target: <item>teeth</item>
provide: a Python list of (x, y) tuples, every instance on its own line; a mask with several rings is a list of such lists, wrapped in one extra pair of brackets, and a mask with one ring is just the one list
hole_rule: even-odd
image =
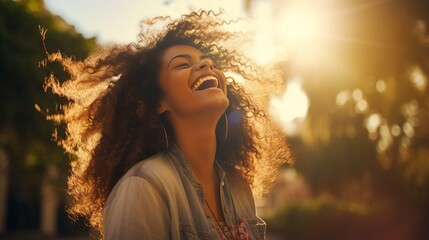
[(205, 81), (211, 80), (215, 80), (216, 82), (218, 81), (216, 77), (212, 76), (205, 76), (207, 77), (203, 77), (197, 80), (193, 85), (191, 89), (194, 90), (198, 89)]

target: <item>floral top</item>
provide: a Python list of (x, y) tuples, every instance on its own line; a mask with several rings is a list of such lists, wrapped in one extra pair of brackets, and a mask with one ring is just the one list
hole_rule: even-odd
[(248, 231), (242, 219), (241, 218), (238, 222), (238, 227), (237, 229), (237, 224), (226, 225), (226, 223), (224, 222), (219, 222), (219, 224), (216, 224), (218, 223), (212, 221), (217, 233), (218, 239), (223, 240), (232, 240), (230, 239), (239, 240), (249, 240), (251, 239), (249, 235)]

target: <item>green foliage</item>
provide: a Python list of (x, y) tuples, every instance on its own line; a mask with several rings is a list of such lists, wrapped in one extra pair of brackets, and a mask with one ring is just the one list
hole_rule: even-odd
[(358, 218), (369, 214), (369, 210), (366, 207), (351, 203), (338, 201), (338, 202), (320, 198), (320, 199), (311, 200), (303, 202), (293, 202), (289, 203), (277, 214), (272, 218), (267, 220), (269, 228), (273, 231), (283, 233), (284, 236), (288, 236), (292, 239), (305, 239), (309, 235), (311, 235), (311, 231), (307, 231), (312, 228), (312, 231), (322, 225), (328, 224), (328, 222), (338, 224), (344, 221), (351, 221), (352, 218)]
[[(285, 64), (286, 72), (302, 78), (303, 87), (310, 101), (308, 113), (302, 128), (303, 133), (289, 140), (296, 157), (295, 167), (304, 177), (314, 195), (327, 193), (337, 197), (382, 205), (381, 201), (387, 199), (393, 203), (385, 206), (383, 211), (371, 208), (367, 216), (358, 215), (340, 208), (336, 203), (325, 202), (299, 203), (288, 205), (282, 214), (272, 220), (273, 228), (294, 239), (368, 239), (364, 233), (366, 229), (374, 235), (381, 234), (377, 239), (415, 239), (426, 234), (429, 218), (429, 52), (429, 2), (419, 0), (395, 1), (350, 0), (346, 1), (333, 1), (327, 14), (329, 18), (333, 18), (326, 34), (333, 38), (326, 39), (322, 36), (314, 41), (315, 45), (326, 50), (319, 60), (315, 54), (313, 61), (301, 68), (293, 66), (295, 60), (292, 52)], [(383, 236), (405, 228), (403, 235)], [(394, 218), (407, 223), (401, 224), (392, 222)], [(360, 237), (350, 237), (351, 232)], [(340, 93), (346, 96), (342, 102)], [(392, 226), (386, 227), (389, 222)]]
[[(50, 139), (53, 128), (52, 124), (46, 120), (44, 114), (35, 110), (35, 103), (44, 109), (55, 109), (56, 104), (60, 99), (50, 96), (43, 91), (44, 76), (53, 72), (61, 76), (61, 69), (56, 66), (50, 66), (46, 69), (39, 69), (39, 62), (45, 58), (45, 54), (39, 31), (39, 26), (48, 30), (46, 45), (50, 52), (59, 50), (67, 55), (72, 55), (79, 59), (86, 57), (91, 52), (97, 48), (96, 38), (86, 39), (71, 26), (59, 17), (52, 14), (46, 10), (42, 0), (23, 0), (19, 1), (7, 0), (0, 0), (0, 110), (1, 114), (0, 123), (0, 147), (6, 150), (9, 158), (10, 194), (9, 198), (10, 204), (18, 203), (23, 204), (27, 207), (38, 209), (38, 200), (41, 180), (46, 166), (54, 164), (60, 167), (63, 173), (58, 184), (64, 188), (68, 170), (68, 158), (64, 156), (63, 151)], [(18, 215), (13, 211), (14, 219), (34, 218), (38, 219), (37, 215)], [(35, 219), (30, 225), (38, 224)]]
[[(39, 31), (39, 25), (49, 30), (46, 42), (49, 51), (55, 51), (59, 49), (65, 54), (83, 58), (97, 46), (94, 38), (86, 39), (71, 26), (66, 23), (59, 17), (53, 15), (44, 8), (43, 0), (21, 1), (1, 0), (0, 5), (0, 76), (1, 83), (0, 94), (0, 111), (2, 115), (0, 122), (1, 146), (6, 147), (13, 158), (28, 166), (45, 165), (55, 162), (58, 157), (58, 149), (49, 143), (52, 126), (45, 120), (43, 115), (35, 110), (35, 103), (45, 108), (55, 108), (54, 102), (58, 100), (47, 96), (43, 89), (44, 76), (51, 71), (56, 71), (55, 67), (47, 70), (39, 69), (38, 65), (45, 55)], [(33, 156), (26, 160), (26, 156)]]
[(417, 236), (414, 224), (411, 217), (405, 213), (397, 213), (391, 210), (391, 206), (387, 203), (379, 203), (364, 204), (356, 202), (327, 198), (319, 198), (311, 200), (287, 203), (284, 208), (271, 218), (267, 219), (268, 231), (276, 233), (287, 239), (301, 240), (320, 239), (393, 239), (413, 239)]

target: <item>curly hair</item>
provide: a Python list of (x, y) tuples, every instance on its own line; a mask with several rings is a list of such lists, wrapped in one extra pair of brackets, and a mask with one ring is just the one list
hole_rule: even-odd
[(105, 47), (82, 61), (63, 56), (60, 52), (49, 54), (44, 63), (59, 62), (70, 77), (61, 83), (53, 74), (46, 78), (45, 90), (49, 89), (68, 100), (57, 113), (49, 115), (48, 119), (65, 128), (65, 135), (61, 138), (56, 130), (54, 135), (61, 146), (72, 156), (71, 167), (71, 175), (68, 180), (68, 190), (74, 201), (68, 211), (73, 216), (83, 216), (87, 218), (91, 226), (101, 231), (103, 206), (109, 194), (122, 175), (136, 163), (162, 150), (165, 145), (162, 125), (163, 121), (157, 110), (161, 95), (158, 77), (158, 73), (163, 52), (171, 46), (184, 44), (194, 47), (210, 57), (227, 77), (227, 93), (229, 105), (225, 113), (229, 116), (229, 127), (228, 138), (223, 142), (218, 143), (216, 158), (227, 171), (238, 173), (252, 186), (255, 194), (264, 193), (275, 179), (277, 166), (291, 160), (285, 137), (272, 122), (264, 110), (268, 105), (268, 95), (259, 90), (258, 105), (236, 78), (239, 77), (249, 81), (248, 86), (257, 85), (267, 87), (281, 82), (274, 72), (261, 73), (250, 60), (237, 50), (230, 50), (224, 46), (236, 41), (245, 41), (246, 34), (239, 32), (223, 31), (222, 27), (236, 22), (221, 20), (219, 16), (222, 12), (197, 11), (173, 20), (167, 16), (142, 21), (139, 41), (135, 43)]

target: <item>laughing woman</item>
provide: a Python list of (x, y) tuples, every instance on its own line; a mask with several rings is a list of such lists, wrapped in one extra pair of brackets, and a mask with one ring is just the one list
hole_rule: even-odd
[[(60, 83), (52, 77), (47, 79), (46, 85), (55, 93), (65, 97), (69, 100), (60, 113), (48, 117), (53, 120), (66, 126), (66, 137), (59, 140), (64, 148), (73, 156), (71, 175), (68, 182), (69, 193), (74, 199), (69, 211), (72, 215), (87, 217), (91, 225), (100, 231), (105, 239), (265, 239), (265, 224), (256, 214), (253, 196), (265, 192), (276, 176), (276, 167), (289, 160), (289, 153), (284, 139), (265, 113), (267, 96), (256, 103), (237, 81), (237, 75), (253, 86), (261, 85), (266, 88), (276, 81), (274, 74), (260, 76), (258, 71), (241, 53), (226, 48), (227, 43), (244, 40), (244, 34), (227, 32), (221, 30), (227, 23), (219, 19), (218, 13), (201, 11), (185, 15), (176, 20), (161, 17), (142, 22), (141, 40), (135, 44), (105, 48), (81, 62), (55, 54), (48, 55), (48, 61), (59, 61), (70, 75), (70, 80)], [(161, 23), (167, 23), (162, 30), (158, 30)], [(264, 79), (268, 79), (271, 84), (264, 84)]]

